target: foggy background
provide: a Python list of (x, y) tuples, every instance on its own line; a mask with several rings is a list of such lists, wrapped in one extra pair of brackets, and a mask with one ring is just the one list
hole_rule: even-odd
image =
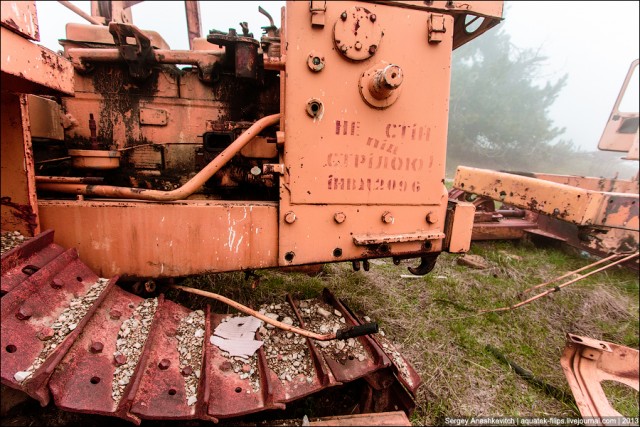
[[(448, 176), (452, 176), (456, 164), (512, 170), (516, 169), (533, 171), (613, 177), (617, 172), (621, 178), (631, 178), (638, 172), (638, 162), (619, 160), (625, 154), (597, 151), (598, 142), (631, 62), (639, 56), (639, 2), (568, 2), (506, 1), (503, 15), (506, 20), (488, 32), (506, 33), (513, 52), (531, 51), (535, 56), (546, 59), (538, 62), (532, 83), (540, 87), (557, 84), (566, 75), (566, 79), (552, 103), (542, 112), (549, 120), (549, 124), (561, 132), (540, 149), (539, 162), (530, 155), (526, 162), (519, 162), (516, 153), (514, 158), (494, 156), (484, 162), (456, 157), (453, 149), (448, 158)], [(217, 1), (200, 3), (203, 35), (211, 29), (226, 30), (233, 26), (240, 31), (239, 22), (246, 21), (257, 39), (261, 34), (260, 27), (268, 25), (267, 19), (257, 11), (259, 4), (273, 16), (276, 25), (280, 27), (280, 10), (285, 1), (249, 1), (233, 2)], [(173, 49), (188, 49), (188, 42), (183, 2), (167, 2), (147, 1), (132, 7), (133, 22), (140, 28), (158, 31)], [(64, 24), (68, 22), (87, 23), (83, 19), (56, 2), (36, 1), (42, 44), (55, 51), (62, 49), (56, 40), (64, 38)], [(456, 148), (455, 132), (461, 128), (468, 133), (466, 116), (454, 116), (453, 111), (450, 120), (449, 148)], [(485, 34), (454, 52), (454, 59), (481, 47), (483, 41), (491, 41)], [(455, 101), (457, 80), (454, 67), (452, 86), (452, 108)], [(89, 1), (72, 1), (86, 12), (90, 11)], [(555, 151), (547, 147), (560, 143), (564, 149)], [(487, 84), (488, 76), (479, 85)]]

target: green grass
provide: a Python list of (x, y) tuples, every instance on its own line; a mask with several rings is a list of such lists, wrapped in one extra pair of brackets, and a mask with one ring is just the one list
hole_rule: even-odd
[[(265, 302), (280, 301), (287, 292), (301, 298), (318, 297), (324, 287), (328, 287), (354, 310), (369, 315), (399, 347), (421, 376), (423, 383), (418, 393), (416, 410), (410, 420), (416, 425), (443, 423), (446, 417), (489, 416), (537, 416), (580, 417), (559, 362), (568, 332), (638, 348), (639, 336), (638, 311), (639, 286), (637, 273), (618, 267), (596, 274), (516, 310), (477, 316), (474, 311), (513, 305), (519, 301), (518, 292), (588, 264), (589, 260), (552, 248), (537, 248), (526, 242), (482, 242), (473, 244), (471, 253), (485, 258), (490, 266), (485, 270), (474, 270), (456, 264), (457, 255), (442, 254), (433, 272), (422, 278), (401, 278), (407, 271), (408, 262), (395, 266), (390, 259), (372, 261), (370, 272), (353, 272), (350, 263), (325, 265), (318, 277), (267, 270), (258, 272), (260, 283), (256, 287), (240, 273), (203, 276), (189, 280), (187, 284), (216, 292), (254, 306)], [(612, 401), (624, 415), (638, 415), (638, 394), (627, 387), (609, 387)], [(533, 374), (538, 385), (522, 378), (507, 364), (488, 351), (489, 346), (497, 349), (505, 358)], [(168, 295), (173, 299), (196, 308), (211, 301), (182, 293)], [(212, 304), (215, 312), (229, 311), (227, 306)], [(541, 383), (559, 390), (561, 397), (553, 395)]]

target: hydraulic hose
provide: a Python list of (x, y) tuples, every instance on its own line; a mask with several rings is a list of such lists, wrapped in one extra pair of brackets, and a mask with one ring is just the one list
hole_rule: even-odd
[(274, 320), (258, 312), (235, 301), (218, 294), (198, 289), (177, 285), (172, 285), (169, 287), (190, 293), (211, 298), (229, 305), (246, 314), (257, 318), (277, 328), (320, 341), (326, 341), (338, 339), (343, 340), (354, 337), (376, 333), (378, 332), (378, 324), (373, 322), (344, 328), (334, 333), (319, 334)]

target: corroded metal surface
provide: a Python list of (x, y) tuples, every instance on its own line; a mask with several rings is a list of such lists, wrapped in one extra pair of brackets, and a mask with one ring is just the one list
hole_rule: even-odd
[[(56, 240), (62, 245), (77, 247), (83, 255), (83, 260), (103, 277), (119, 274), (125, 274), (143, 277), (163, 277), (182, 276), (214, 271), (230, 271), (249, 268), (265, 268), (277, 265), (277, 206), (273, 203), (261, 202), (227, 202), (221, 205), (215, 201), (197, 200), (161, 203), (120, 201), (78, 201), (74, 202), (39, 200), (43, 227), (56, 229)], [(122, 237), (117, 242), (112, 239), (117, 235)]]
[(70, 61), (61, 57), (51, 50), (35, 44), (23, 38), (6, 28), (0, 28), (1, 51), (0, 55), (3, 85), (10, 84), (13, 90), (20, 92), (35, 93), (51, 93), (60, 92), (70, 95), (74, 94), (74, 71)]
[[(2, 136), (0, 147), (2, 162), (0, 186), (1, 190), (1, 225), (3, 230), (19, 231), (26, 236), (34, 236), (40, 232), (35, 185), (35, 178), (34, 161), (27, 100), (27, 96), (8, 93), (3, 91), (1, 96), (2, 110), (0, 127)], [(2, 88), (7, 87), (4, 73), (2, 79)], [(6, 54), (3, 49), (2, 55)]]
[(9, 292), (18, 285), (62, 253), (64, 251), (62, 247), (54, 243), (53, 244), (54, 230), (47, 230), (31, 239), (23, 244), (9, 251), (2, 256), (2, 280), (0, 289), (3, 294)]
[(562, 355), (560, 362), (581, 414), (585, 418), (592, 418), (601, 425), (607, 425), (607, 421), (601, 418), (606, 417), (622, 417), (620, 413), (613, 408), (602, 388), (602, 381), (613, 381), (630, 387), (637, 391), (639, 390), (639, 355), (638, 350), (612, 343), (575, 335), (568, 333), (565, 350)]
[(638, 195), (594, 191), (525, 176), (460, 166), (457, 170), (454, 187), (472, 193), (491, 198), (507, 204), (545, 214), (577, 225), (602, 226), (634, 230), (639, 229), (638, 220)]
[[(75, 340), (95, 309), (95, 304), (78, 311), (77, 317), (66, 331), (56, 324), (62, 322), (59, 318), (67, 308), (79, 305), (78, 298), (90, 292), (98, 277), (77, 259), (77, 251), (72, 248), (48, 263), (2, 298), (2, 349), (4, 349), (1, 368), (3, 384), (22, 390), (45, 405), (49, 402), (49, 394), (46, 386), (50, 375), (58, 362)], [(114, 283), (110, 282), (94, 301), (98, 304)], [(55, 338), (62, 341), (52, 347), (47, 343)]]
[[(285, 404), (327, 388), (363, 377), (373, 390), (361, 410), (385, 411), (394, 401), (409, 413), (413, 408), (413, 402), (400, 383), (413, 392), (420, 382), (412, 368), (390, 344), (364, 336), (356, 338), (365, 353), (360, 353), (353, 338), (327, 349), (309, 339), (303, 339), (312, 369), (302, 375), (278, 376), (283, 362), (279, 356), (289, 354), (279, 349), (280, 341), (271, 341), (269, 359), (264, 346), (248, 361), (232, 357), (210, 342), (215, 327), (231, 316), (200, 311), (193, 311), (160, 297), (145, 299), (126, 292), (116, 285), (117, 277), (111, 280), (99, 279), (78, 259), (76, 250), (69, 250), (43, 266), (2, 298), (2, 383), (36, 398), (44, 405), (52, 398), (58, 407), (69, 411), (119, 417), (137, 424), (143, 419), (196, 419), (213, 420), (235, 417), (270, 409), (285, 409)], [(322, 319), (334, 319), (337, 325), (355, 325), (360, 323), (334, 295), (325, 289), (322, 300), (294, 301), (290, 296), (284, 304), (290, 307), (302, 326), (314, 330), (329, 324)], [(310, 306), (327, 307), (322, 317), (308, 315)], [(23, 251), (31, 241), (15, 249)], [(47, 250), (46, 245), (34, 254)], [(255, 338), (263, 339), (258, 331)]]
[[(123, 291), (119, 287), (114, 287), (96, 311), (84, 329), (81, 337), (67, 353), (53, 374), (49, 386), (56, 405), (62, 409), (79, 412), (121, 417), (139, 423), (139, 419), (129, 413), (130, 403), (126, 398), (117, 401), (112, 397), (115, 369), (118, 364), (114, 357), (118, 336), (122, 323), (132, 315), (134, 308), (142, 302), (141, 298)], [(102, 343), (103, 347), (100, 352), (91, 352), (91, 346), (96, 342)], [(134, 386), (134, 381), (129, 381), (125, 391), (130, 392)]]
[(40, 41), (39, 27), (36, 10), (35, 1), (22, 1), (18, 2), (2, 1), (0, 12), (2, 26), (10, 29), (23, 37), (36, 41)]

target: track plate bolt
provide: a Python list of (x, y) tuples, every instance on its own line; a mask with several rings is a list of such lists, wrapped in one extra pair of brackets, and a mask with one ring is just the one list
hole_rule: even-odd
[(170, 360), (167, 359), (163, 359), (159, 362), (158, 366), (161, 370), (165, 370), (169, 368), (171, 364)]
[(181, 370), (181, 374), (184, 376), (188, 376), (192, 374), (193, 370), (191, 366), (186, 366)]
[(53, 329), (49, 327), (44, 327), (46, 328), (41, 329), (36, 335), (37, 338), (42, 341), (46, 341), (50, 339), (54, 336), (55, 333)]
[(33, 314), (31, 309), (23, 306), (24, 307), (20, 307), (20, 308), (16, 314), (16, 318), (20, 320), (28, 320), (32, 315)]
[(95, 341), (97, 342), (92, 342), (90, 349), (91, 353), (98, 353), (102, 352), (104, 346), (103, 345), (101, 342)]
[(126, 364), (127, 360), (126, 356), (123, 354), (119, 354), (114, 356), (114, 359), (116, 366), (120, 366)]
[(290, 211), (285, 214), (285, 218), (284, 218), (286, 223), (291, 224), (295, 222), (297, 218), (296, 217), (295, 213), (292, 211)]
[(338, 212), (334, 214), (334, 221), (339, 224), (343, 223), (346, 219), (346, 215), (342, 212)]
[(111, 319), (114, 320), (118, 320), (122, 316), (122, 312), (119, 310), (115, 309), (111, 309), (109, 313)]
[(58, 278), (54, 278), (51, 283), (51, 287), (55, 289), (59, 289), (63, 287), (63, 282), (62, 280)]

